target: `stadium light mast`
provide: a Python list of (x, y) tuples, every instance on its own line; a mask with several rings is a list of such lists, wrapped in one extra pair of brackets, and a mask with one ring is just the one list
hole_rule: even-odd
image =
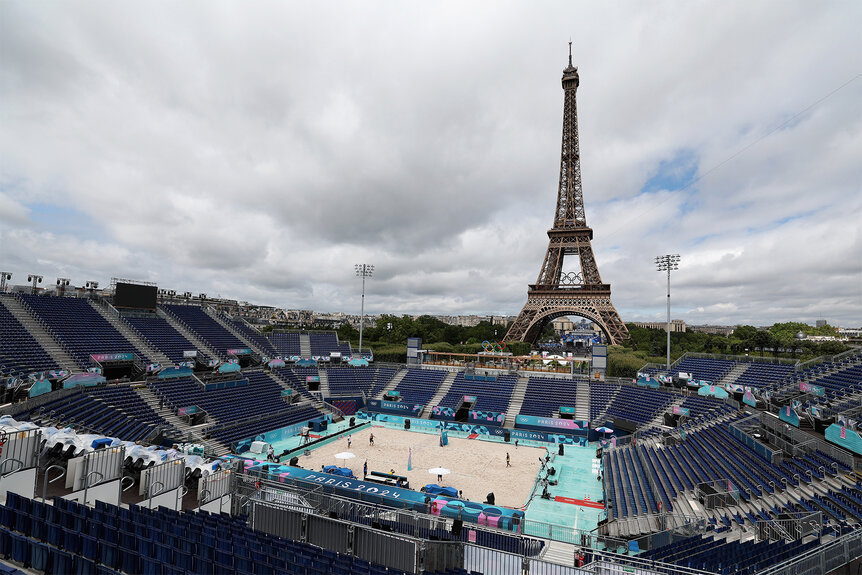
[(366, 278), (371, 278), (373, 274), (374, 266), (366, 264), (355, 264), (355, 272), (357, 277), (361, 277), (362, 281), (361, 308), (360, 327), (359, 350), (359, 358), (362, 359), (362, 342), (363, 338), (364, 316), (365, 282)]
[(667, 277), (667, 357), (666, 370), (670, 371), (670, 327), (671, 323), (670, 308), (670, 279), (672, 270), (677, 270), (680, 259), (679, 254), (669, 254), (671, 255), (656, 256), (655, 261), (658, 271), (667, 271)]
[(32, 285), (32, 295), (36, 295), (38, 291), (37, 283), (42, 283), (43, 276), (35, 274), (31, 274), (28, 276), (28, 280)]
[(5, 293), (6, 289), (6, 282), (12, 279), (12, 272), (0, 271), (0, 293)]

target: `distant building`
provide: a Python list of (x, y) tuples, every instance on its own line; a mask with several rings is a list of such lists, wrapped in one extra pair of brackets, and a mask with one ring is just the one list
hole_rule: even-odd
[[(637, 327), (652, 329), (657, 329), (666, 330), (667, 326), (667, 322), (632, 322)], [(686, 332), (686, 323), (682, 320), (675, 319), (671, 320), (670, 331), (673, 332)]]
[(720, 335), (729, 336), (734, 332), (736, 326), (708, 325), (687, 325), (687, 330), (691, 332), (695, 332)]
[(820, 319), (816, 320), (815, 325), (816, 328), (820, 328), (824, 327), (828, 325), (827, 321), (823, 319)]

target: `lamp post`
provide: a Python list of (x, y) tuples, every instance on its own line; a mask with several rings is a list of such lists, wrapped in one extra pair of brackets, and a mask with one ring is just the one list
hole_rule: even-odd
[(366, 264), (355, 264), (355, 272), (357, 277), (361, 277), (362, 281), (361, 309), (360, 326), (359, 351), (359, 358), (362, 359), (362, 342), (363, 338), (364, 316), (365, 278), (371, 278), (373, 274), (374, 266)]
[(670, 367), (670, 327), (671, 323), (670, 314), (670, 279), (672, 270), (677, 270), (680, 259), (679, 254), (668, 254), (670, 255), (656, 256), (655, 261), (658, 271), (667, 271), (667, 359), (666, 370), (669, 371)]

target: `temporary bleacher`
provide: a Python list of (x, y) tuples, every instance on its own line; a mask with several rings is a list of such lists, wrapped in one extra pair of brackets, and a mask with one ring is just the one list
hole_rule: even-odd
[(0, 302), (0, 374), (7, 376), (18, 376), (40, 371), (53, 370), (58, 369), (57, 364), (18, 320)]
[(329, 386), (330, 396), (343, 395), (358, 395), (364, 393), (367, 398), (372, 398), (386, 386), (398, 371), (394, 368), (360, 367), (331, 367), (326, 370)]
[(589, 387), (590, 391), (590, 421), (594, 421), (605, 409), (619, 389), (619, 385), (602, 382), (591, 382)]
[(232, 328), (242, 334), (244, 338), (254, 343), (262, 352), (271, 356), (277, 355), (276, 350), (271, 341), (257, 330), (252, 327), (245, 321), (241, 319), (235, 319), (223, 314), (222, 313), (221, 319)]
[(675, 373), (679, 372), (691, 374), (694, 379), (708, 381), (716, 384), (720, 382), (724, 377), (737, 363), (733, 361), (724, 359), (686, 356), (672, 367), (672, 372)]
[[(158, 380), (147, 382), (151, 390), (175, 408), (195, 406), (204, 411), (218, 423), (209, 431), (212, 436), (228, 443), (274, 429), (287, 426), (300, 421), (322, 415), (318, 411), (305, 404), (290, 406), (280, 397), (283, 387), (268, 374), (258, 370), (243, 371), (240, 377), (248, 379), (248, 385), (209, 390), (205, 391), (199, 383), (189, 377), (172, 380)], [(247, 420), (253, 420), (254, 425), (249, 424)]]
[(803, 553), (819, 544), (816, 540), (805, 543), (801, 540), (789, 542), (779, 541), (775, 542), (750, 540), (745, 542), (721, 540), (714, 537), (693, 536), (673, 543), (644, 552), (642, 558), (672, 563), (684, 567), (703, 570), (714, 573), (746, 575), (752, 574)]
[(201, 357), (206, 356), (204, 350), (200, 350), (163, 318), (156, 315), (146, 317), (142, 316), (128, 317), (123, 318), (137, 333), (153, 347), (167, 356), (172, 362), (177, 363), (188, 360), (183, 353), (187, 351), (197, 351)]
[(688, 409), (690, 418), (699, 417), (715, 409), (720, 409), (721, 407), (726, 405), (721, 401), (714, 398), (695, 395), (687, 395), (679, 406)]
[(276, 368), (272, 371), (289, 385), (293, 390), (302, 396), (313, 400), (314, 398), (311, 394), (306, 384), (306, 377), (311, 376), (317, 376), (318, 372), (317, 368), (297, 368), (286, 367), (282, 368)]
[(276, 332), (271, 334), (268, 338), (275, 350), (276, 355), (281, 355), (287, 357), (301, 357), (300, 333), (296, 332)]
[(621, 386), (615, 397), (607, 406), (605, 413), (605, 419), (618, 418), (642, 424), (648, 423), (672, 404), (676, 396), (663, 390), (625, 386)]
[(331, 353), (341, 353), (344, 357), (351, 354), (350, 343), (341, 343), (338, 341), (337, 334), (333, 332), (310, 332), (309, 338), (311, 349), (311, 355), (314, 357), (329, 357)]
[(474, 396), (478, 398), (471, 408), (490, 412), (505, 413), (509, 403), (517, 379), (517, 375), (500, 375), (492, 380), (485, 378), (481, 380), (467, 379), (466, 373), (460, 372), (455, 378), (449, 390), (441, 400), (439, 405), (444, 407), (457, 408), (461, 403), (464, 396)]
[(148, 361), (147, 357), (131, 343), (94, 309), (86, 299), (40, 295), (20, 294), (15, 294), (25, 307), (42, 323), (45, 328), (69, 354), (83, 370), (91, 366), (90, 354), (100, 354), (133, 353), (143, 360)]
[(85, 389), (81, 392), (55, 400), (44, 405), (35, 412), (26, 412), (19, 417), (57, 426), (69, 426), (128, 441), (142, 440), (158, 427), (169, 427), (168, 423), (160, 416), (128, 385), (112, 385), (104, 387)]
[(264, 417), (254, 418), (250, 421), (234, 422), (221, 422), (209, 430), (210, 435), (226, 444), (230, 444), (243, 439), (253, 438), (263, 433), (301, 423), (320, 417), (323, 414), (308, 403), (279, 409), (268, 414)]
[(733, 383), (746, 387), (759, 388), (768, 388), (792, 374), (794, 370), (794, 366), (790, 364), (779, 364), (756, 362), (750, 362), (746, 369)]
[[(114, 575), (120, 572), (128, 574), (201, 574), (358, 575), (408, 575), (402, 571), (302, 542), (282, 538), (249, 528), (244, 516), (172, 510), (162, 507), (153, 510), (137, 506), (119, 507), (99, 501), (92, 507), (56, 497), (51, 504), (10, 493), (5, 505), (0, 506), (0, 555), (28, 569), (56, 575), (79, 573), (84, 574)], [(439, 575), (467, 575), (463, 569), (452, 569)]]
[(410, 368), (394, 390), (400, 393), (402, 400), (406, 403), (421, 405), (426, 405), (435, 394), (445, 378), (448, 372), (441, 370)]
[[(576, 406), (578, 382), (574, 380), (558, 378), (530, 377), (528, 381), (523, 403), (520, 410), (520, 414), (541, 417), (551, 417), (558, 413), (561, 406)], [(585, 382), (580, 383), (584, 385), (589, 385)]]
[(195, 305), (161, 304), (162, 308), (180, 321), (190, 332), (216, 350), (222, 360), (228, 360), (227, 350), (247, 348), (247, 344), (242, 341), (216, 321), (199, 306)]

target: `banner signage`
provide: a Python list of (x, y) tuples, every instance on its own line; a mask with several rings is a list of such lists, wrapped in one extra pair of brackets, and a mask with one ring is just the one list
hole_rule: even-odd
[(320, 381), (320, 377), (318, 376), (306, 376), (306, 383), (319, 383)]
[[(451, 421), (420, 419), (411, 419), (411, 429), (418, 428), (425, 429), (457, 431), (468, 434), (488, 435), (503, 437), (508, 431), (511, 439), (528, 440), (543, 442), (588, 446), (588, 437), (563, 433), (552, 433), (540, 431), (523, 429), (506, 429), (502, 427), (472, 424), (467, 424)], [(391, 424), (402, 428), (405, 417), (381, 413), (365, 412), (361, 411), (356, 413), (357, 418)]]
[(146, 373), (151, 373), (156, 372), (161, 368), (160, 364), (156, 363), (151, 363), (153, 364), (148, 364), (146, 367)]
[(779, 419), (787, 423), (796, 427), (799, 427), (799, 418), (795, 411), (788, 405), (781, 408), (779, 414)]
[(566, 406), (560, 406), (559, 411), (561, 415), (565, 414), (566, 415), (574, 415), (575, 413), (575, 409), (574, 407)]
[(194, 406), (189, 406), (183, 407), (178, 409), (177, 415), (179, 416), (190, 415), (198, 412), (198, 407), (193, 405)]
[(101, 363), (108, 362), (133, 361), (135, 355), (131, 353), (115, 353), (113, 354), (93, 354), (90, 356), (91, 360)]
[(248, 348), (238, 348), (234, 349), (227, 349), (226, 351), (227, 355), (236, 355), (234, 356), (243, 355), (250, 355), (252, 351)]
[(572, 432), (578, 430), (585, 430), (587, 427), (587, 422), (579, 420), (531, 416), (527, 415), (517, 415), (515, 421), (515, 426), (543, 430), (547, 430), (554, 429), (565, 432)]
[(674, 406), (673, 409), (673, 414), (684, 416), (689, 416), (690, 412), (689, 408), (685, 408), (680, 406)]
[(473, 404), (476, 402), (477, 398), (476, 396), (464, 395), (462, 400), (466, 403), (470, 403)]
[(281, 391), (281, 397), (289, 396), (292, 395), (293, 391), (292, 389), (285, 389)]
[(752, 407), (756, 407), (756, 399), (753, 393), (750, 390), (745, 392), (742, 399), (743, 403)]
[(468, 420), (473, 423), (480, 423), (486, 425), (497, 425), (502, 426), (505, 420), (505, 413), (489, 412), (478, 410), (469, 410), (469, 416)]
[(183, 352), (183, 357), (186, 358), (196, 358), (198, 353), (197, 350), (186, 350), (184, 351)]
[(450, 420), (454, 420), (455, 416), (455, 411), (453, 408), (441, 406), (433, 406), (432, 413), (432, 417), (436, 419)]
[(816, 385), (805, 382), (800, 382), (799, 387), (800, 391), (812, 394), (821, 397), (825, 396), (825, 388), (821, 386)]
[(369, 410), (379, 411), (387, 413), (396, 413), (417, 418), (425, 406), (401, 402), (395, 402), (383, 400), (368, 400), (367, 405)]

